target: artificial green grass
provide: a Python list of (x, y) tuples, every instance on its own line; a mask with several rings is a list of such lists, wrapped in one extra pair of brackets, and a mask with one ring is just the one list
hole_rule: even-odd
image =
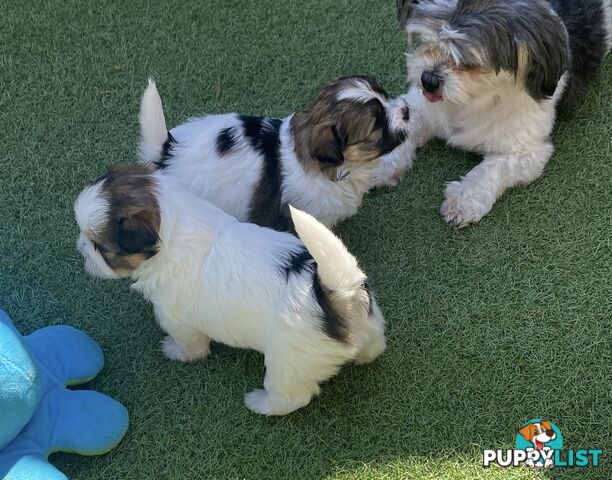
[(457, 179), (479, 160), (434, 142), (421, 151), (414, 169), (398, 189), (369, 195), (359, 214), (337, 229), (368, 273), (388, 323), (388, 350), (377, 362), (365, 367), (346, 366), (308, 407), (284, 418), (263, 418), (245, 410), (242, 395), (263, 382), (262, 355), (215, 345), (207, 361), (187, 366), (169, 362), (159, 352), (162, 333), (153, 320), (151, 308), (123, 282), (101, 282), (87, 278), (75, 248), (77, 232), (71, 207), (76, 194), (108, 166), (135, 161), (138, 102), (149, 74), (157, 79), (170, 126), (205, 112), (284, 115), (308, 103), (322, 83), (340, 74), (375, 73), (394, 94), (406, 87), (402, 35), (394, 25), (393, 0), (285, 0), (172, 2), (57, 0), (34, 2), (4, 2), (0, 32), (0, 172), (0, 303), (24, 334), (48, 324), (66, 323), (83, 329), (103, 346), (107, 367), (87, 386), (113, 396), (127, 406), (132, 424), (123, 442), (112, 453), (94, 458), (55, 454), (51, 459), (73, 479), (373, 479), (449, 479), (612, 478), (610, 458), (598, 470), (537, 472), (526, 469), (481, 468), (482, 448), (511, 448), (516, 430), (527, 419), (544, 416), (562, 428), (567, 448), (610, 448), (612, 444), (612, 157), (612, 62), (610, 58), (585, 105), (560, 123), (553, 137), (558, 149), (543, 178), (531, 186), (507, 193), (482, 222), (462, 232), (446, 228), (438, 213), (444, 182)]

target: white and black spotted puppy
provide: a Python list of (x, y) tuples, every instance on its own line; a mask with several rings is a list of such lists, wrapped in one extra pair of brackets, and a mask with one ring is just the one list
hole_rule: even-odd
[(433, 137), (444, 139), (449, 145), (485, 155), (483, 161), (462, 178), (447, 185), (441, 212), (448, 225), (462, 227), (478, 221), (489, 212), (498, 198), (509, 188), (531, 183), (541, 176), (553, 152), (550, 137), (558, 111), (568, 110), (579, 104), (589, 90), (612, 43), (612, 0), (397, 0), (399, 18), (408, 35), (409, 51), (407, 55), (408, 75), (412, 85), (406, 97), (414, 116), (421, 120), (406, 143), (387, 157), (373, 177), (376, 186), (396, 184), (412, 162), (416, 149)]
[(197, 195), (211, 202), (238, 219), (281, 230), (291, 230), (286, 205), (290, 204), (312, 215), (328, 227), (358, 212), (364, 195), (370, 188), (371, 175), (380, 157), (393, 150), (404, 140), (410, 129), (410, 112), (402, 99), (390, 97), (373, 77), (356, 76), (339, 78), (327, 84), (309, 107), (283, 119), (243, 116), (233, 113), (200, 117), (167, 131), (161, 100), (155, 85), (151, 80), (143, 96), (140, 113), (141, 134), (140, 157), (141, 163), (154, 166), (166, 175), (175, 178)]
[(253, 412), (269, 415), (284, 415), (308, 404), (313, 396), (319, 393), (319, 384), (337, 373), (345, 362), (366, 363), (372, 361), (385, 350), (384, 320), (356, 260), (327, 228), (306, 213), (291, 208), (290, 214), (298, 236), (238, 221), (215, 206), (180, 187), (172, 177), (142, 166), (130, 166), (111, 171), (83, 190), (75, 203), (75, 213), (81, 231), (77, 248), (84, 258), (86, 270), (93, 276), (110, 279), (128, 277), (135, 281), (131, 286), (153, 303), (156, 318), (167, 335), (162, 346), (164, 354), (172, 360), (193, 361), (206, 357), (211, 339), (235, 347), (254, 349), (264, 353), (266, 370), (263, 389), (246, 394), (245, 403)]

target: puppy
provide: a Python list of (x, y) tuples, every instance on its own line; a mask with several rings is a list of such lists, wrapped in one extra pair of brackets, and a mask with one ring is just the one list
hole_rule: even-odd
[(398, 0), (398, 16), (408, 35), (409, 49), (407, 61), (411, 86), (406, 99), (419, 122), (406, 143), (384, 159), (380, 168), (374, 173), (372, 186), (396, 185), (412, 161), (416, 149), (433, 137), (444, 139), (449, 145), (485, 155), (484, 160), (459, 181), (450, 182), (446, 187), (441, 213), (450, 226), (463, 227), (478, 221), (489, 212), (497, 199), (509, 188), (530, 183), (540, 177), (553, 152), (550, 136), (557, 112), (571, 109), (581, 101), (589, 89), (612, 43), (612, 0)]
[(130, 277), (134, 282), (131, 287), (153, 303), (156, 318), (167, 335), (162, 344), (163, 353), (170, 359), (189, 362), (204, 358), (208, 353), (211, 340), (242, 348), (251, 348), (264, 353), (266, 370), (263, 390), (254, 390), (245, 396), (246, 406), (254, 412), (267, 415), (283, 415), (305, 406), (319, 391), (319, 384), (337, 373), (342, 364), (351, 361), (360, 364), (372, 361), (385, 350), (384, 320), (356, 260), (333, 234), (308, 214), (292, 208), (290, 214), (298, 236), (241, 222), (177, 184), (171, 176), (138, 165), (110, 171), (80, 193), (75, 204), (75, 213), (80, 232), (78, 250), (84, 258), (86, 271), (93, 276), (108, 279)]
[(403, 100), (390, 97), (373, 77), (343, 77), (327, 83), (309, 107), (283, 119), (243, 116), (237, 114), (211, 115), (193, 119), (167, 132), (161, 100), (154, 83), (150, 80), (142, 100), (140, 112), (141, 137), (140, 160), (142, 164), (154, 166), (166, 175), (175, 178), (195, 194), (213, 203), (239, 220), (281, 230), (291, 230), (287, 205), (292, 205), (312, 215), (328, 227), (356, 213), (370, 185), (370, 178), (381, 156), (391, 151), (404, 140), (410, 128), (410, 112)]

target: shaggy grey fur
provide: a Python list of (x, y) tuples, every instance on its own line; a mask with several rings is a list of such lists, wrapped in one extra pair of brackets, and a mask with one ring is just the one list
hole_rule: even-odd
[(502, 70), (517, 75), (519, 67), (519, 52), (522, 48), (527, 54), (527, 67), (525, 87), (529, 94), (538, 101), (552, 96), (563, 74), (569, 71), (568, 85), (559, 106), (562, 111), (576, 105), (584, 97), (597, 74), (607, 50), (605, 43), (606, 29), (602, 0), (397, 0), (397, 12), (400, 23), (417, 22), (438, 31), (444, 24), (457, 33), (450, 39), (460, 53), (464, 66), (483, 66), (498, 72)]

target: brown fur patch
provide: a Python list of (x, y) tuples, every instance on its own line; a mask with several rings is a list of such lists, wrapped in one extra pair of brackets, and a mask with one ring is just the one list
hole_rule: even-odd
[(356, 82), (366, 83), (372, 91), (384, 98), (389, 96), (373, 77), (341, 77), (326, 84), (309, 107), (295, 113), (291, 123), (291, 130), (295, 143), (296, 154), (306, 169), (322, 170), (329, 174), (331, 178), (335, 178), (334, 174), (337, 167), (345, 163), (363, 163), (372, 161), (389, 152), (399, 145), (403, 139), (389, 132), (387, 114), (381, 102), (374, 98), (366, 102), (350, 99), (337, 100), (338, 96), (343, 90), (355, 88)]
[(107, 224), (98, 232), (90, 234), (94, 246), (113, 270), (123, 273), (133, 271), (145, 260), (150, 258), (157, 253), (158, 236), (160, 227), (160, 210), (155, 194), (155, 184), (150, 170), (145, 167), (134, 165), (111, 170), (98, 180), (103, 182), (101, 193), (108, 201), (110, 207)]

